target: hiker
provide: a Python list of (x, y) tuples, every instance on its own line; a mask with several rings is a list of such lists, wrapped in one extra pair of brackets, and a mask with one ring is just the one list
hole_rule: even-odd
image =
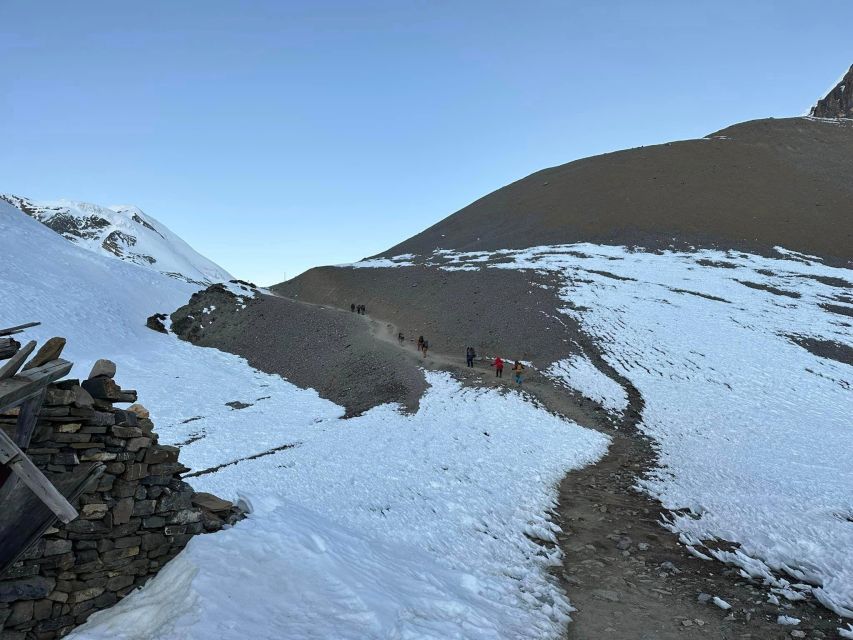
[(356, 307), (355, 303), (352, 303), (351, 306), (351, 312), (355, 312)]
[(466, 361), (468, 367), (474, 367), (473, 362), (476, 355), (475, 351), (473, 347), (469, 346), (466, 350)]
[(397, 337), (399, 342), (401, 346), (404, 344), (404, 339), (405, 341), (404, 335), (402, 332), (398, 332), (398, 336)]
[(522, 385), (522, 375), (524, 371), (525, 367), (519, 362), (521, 361), (516, 360), (512, 368), (515, 375), (515, 381), (518, 385)]
[(504, 361), (498, 356), (496, 356), (491, 366), (495, 367), (496, 377), (502, 378), (502, 374), (504, 366)]
[(417, 346), (418, 351), (423, 351), (424, 338), (422, 335), (418, 337)]
[(423, 357), (426, 358), (427, 354), (427, 351), (429, 347), (429, 344), (427, 340), (424, 340), (422, 346)]

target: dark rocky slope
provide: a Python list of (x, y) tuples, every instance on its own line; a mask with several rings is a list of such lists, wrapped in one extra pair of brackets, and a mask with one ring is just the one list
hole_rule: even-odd
[(416, 366), (400, 359), (393, 345), (376, 342), (364, 317), (348, 311), (341, 311), (262, 294), (240, 299), (221, 285), (214, 285), (193, 295), (189, 303), (172, 314), (172, 330), (180, 337), (198, 345), (216, 348), (245, 357), (252, 366), (266, 372), (279, 374), (297, 385), (316, 389), (321, 396), (345, 407), (348, 416), (356, 415), (382, 403), (397, 402), (411, 410), (415, 410), (426, 385), (423, 374)]
[(811, 113), (812, 117), (825, 118), (853, 118), (853, 65), (848, 71), (837, 85), (822, 99), (812, 108)]

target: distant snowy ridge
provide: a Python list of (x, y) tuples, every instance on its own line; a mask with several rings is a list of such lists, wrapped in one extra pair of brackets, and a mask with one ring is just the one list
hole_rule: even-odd
[(0, 198), (82, 248), (156, 270), (167, 275), (195, 283), (208, 283), (231, 280), (233, 276), (216, 264), (196, 251), (164, 225), (134, 206), (120, 205), (105, 207), (89, 203), (68, 200), (38, 201), (10, 194), (0, 194)]

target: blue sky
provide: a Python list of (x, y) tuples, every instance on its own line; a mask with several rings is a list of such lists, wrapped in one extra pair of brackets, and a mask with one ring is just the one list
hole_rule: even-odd
[(784, 1), (648, 2), (432, 2), (280, 1), (258, 2), (33, 2), (0, 0), (0, 190), (40, 199), (69, 198), (105, 204), (135, 204), (169, 226), (200, 251), (238, 276), (269, 285), (315, 265), (354, 261), (390, 247), (494, 189), (544, 167), (611, 150), (700, 136), (741, 120), (802, 114), (853, 61), (853, 3), (830, 0), (821, 3)]

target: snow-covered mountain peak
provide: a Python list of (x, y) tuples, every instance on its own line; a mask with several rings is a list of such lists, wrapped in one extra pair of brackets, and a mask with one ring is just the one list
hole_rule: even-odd
[(153, 269), (165, 274), (192, 282), (207, 283), (233, 279), (229, 273), (197, 252), (164, 225), (134, 205), (116, 205), (105, 207), (95, 204), (64, 199), (53, 201), (38, 201), (11, 194), (0, 194), (0, 198), (74, 243), (89, 250)]

